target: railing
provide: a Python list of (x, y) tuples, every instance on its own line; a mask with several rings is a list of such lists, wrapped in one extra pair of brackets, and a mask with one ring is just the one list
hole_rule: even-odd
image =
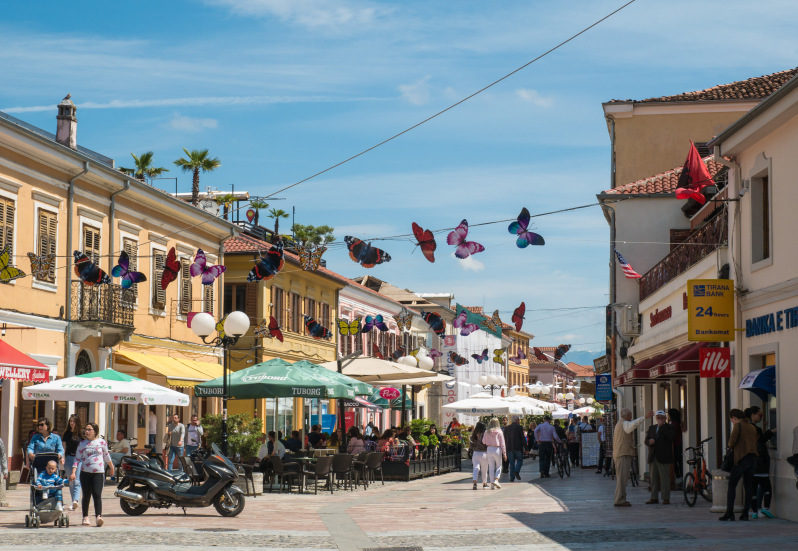
[(136, 298), (132, 289), (123, 289), (119, 284), (107, 284), (88, 286), (79, 281), (72, 281), (71, 307), (71, 321), (86, 322), (100, 322), (124, 326), (134, 326), (134, 313), (136, 306)]
[(724, 207), (712, 217), (708, 219), (703, 226), (690, 234), (686, 239), (684, 243), (674, 247), (672, 251), (643, 275), (639, 282), (639, 299), (642, 301), (664, 285), (727, 242), (728, 230), (727, 209)]

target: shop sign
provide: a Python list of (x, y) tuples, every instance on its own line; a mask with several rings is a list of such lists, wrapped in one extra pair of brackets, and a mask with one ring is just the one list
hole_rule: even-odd
[(798, 327), (798, 307), (793, 307), (745, 320), (745, 326), (746, 336), (747, 338)]
[(605, 355), (600, 357), (593, 360), (595, 372), (596, 374), (609, 373), (609, 364), (607, 355)]
[(687, 281), (688, 309), (688, 341), (717, 342), (734, 341), (734, 292), (733, 281), (728, 279), (696, 279)]
[(700, 378), (729, 378), (731, 372), (730, 367), (731, 363), (730, 348), (699, 348)]
[(672, 307), (668, 306), (662, 310), (657, 309), (656, 311), (649, 314), (650, 322), (650, 327), (654, 328), (653, 327), (671, 318), (672, 314)]
[(600, 402), (612, 400), (612, 378), (610, 374), (600, 374), (595, 376), (595, 399)]
[(391, 387), (386, 387), (379, 390), (379, 395), (383, 398), (389, 401), (395, 400), (400, 397), (400, 392), (398, 389)]

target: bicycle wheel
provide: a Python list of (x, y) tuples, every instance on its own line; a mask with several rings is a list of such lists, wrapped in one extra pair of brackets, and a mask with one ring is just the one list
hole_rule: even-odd
[(710, 479), (705, 474), (701, 481), (700, 488), (700, 492), (702, 496), (706, 500), (711, 503), (713, 498), (712, 493), (712, 483)]
[(570, 462), (566, 459), (564, 462), (564, 469), (565, 473), (569, 478), (571, 474), (571, 469)]
[(564, 470), (563, 463), (561, 455), (558, 455), (557, 460), (557, 468), (558, 474), (561, 479), (564, 477)]
[(685, 501), (688, 506), (693, 507), (696, 503), (698, 492), (694, 476), (691, 472), (685, 475), (683, 483), (683, 489)]

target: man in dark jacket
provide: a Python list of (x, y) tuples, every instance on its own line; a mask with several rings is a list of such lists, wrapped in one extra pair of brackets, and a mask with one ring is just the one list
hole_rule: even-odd
[(670, 468), (674, 461), (673, 443), (674, 439), (672, 427), (666, 423), (666, 412), (659, 410), (655, 413), (656, 423), (649, 427), (645, 439), (648, 450), (648, 461), (650, 466), (651, 486), (651, 495), (646, 504), (657, 504), (660, 492), (662, 495), (662, 504), (670, 504)]
[(520, 424), (520, 420), (518, 416), (513, 416), (511, 424), (505, 427), (504, 434), (506, 448), (509, 465), (509, 478), (512, 483), (515, 479), (520, 480), (520, 472), (523, 462), (523, 455), (526, 443), (523, 429)]

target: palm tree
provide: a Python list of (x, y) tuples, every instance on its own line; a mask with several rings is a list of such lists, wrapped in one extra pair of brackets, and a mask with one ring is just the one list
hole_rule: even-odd
[(219, 195), (214, 198), (215, 202), (223, 207), (223, 218), (227, 221), (230, 207), (235, 200), (235, 195), (231, 193), (226, 193), (228, 194)]
[(168, 169), (161, 167), (153, 167), (152, 164), (154, 152), (148, 151), (136, 156), (135, 154), (131, 153), (135, 163), (135, 168), (120, 168), (120, 171), (128, 175), (132, 175), (137, 179), (144, 181), (148, 178), (154, 177), (168, 171)]
[(210, 172), (222, 165), (218, 158), (210, 158), (208, 155), (208, 150), (193, 150), (189, 152), (186, 148), (182, 148), (187, 157), (178, 159), (173, 163), (182, 168), (184, 172), (193, 172), (191, 205), (197, 206), (199, 201), (199, 175), (201, 169), (204, 172)]
[(254, 224), (256, 227), (259, 223), (259, 210), (268, 208), (269, 204), (261, 199), (252, 199), (250, 202), (250, 207), (255, 210)]
[(274, 238), (279, 240), (279, 218), (288, 218), (289, 214), (281, 209), (271, 208), (268, 217), (274, 219)]

